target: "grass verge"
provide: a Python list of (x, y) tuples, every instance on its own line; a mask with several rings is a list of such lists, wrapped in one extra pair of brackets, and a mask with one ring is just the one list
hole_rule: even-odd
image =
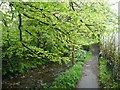
[(82, 66), (85, 64), (83, 62), (79, 62), (76, 64), (71, 68), (65, 72), (61, 73), (62, 74), (58, 76), (52, 84), (50, 88), (61, 88), (69, 90), (73, 90), (71, 89), (75, 88), (76, 85), (78, 80), (79, 80), (81, 76), (81, 72), (79, 71), (82, 71)]
[(106, 90), (106, 89), (109, 90), (111, 88), (120, 88), (120, 86), (119, 86), (117, 81), (114, 80), (113, 75), (113, 70), (112, 72), (111, 67), (110, 69), (107, 65), (107, 60), (101, 57), (99, 61), (99, 79), (101, 88), (102, 88)]

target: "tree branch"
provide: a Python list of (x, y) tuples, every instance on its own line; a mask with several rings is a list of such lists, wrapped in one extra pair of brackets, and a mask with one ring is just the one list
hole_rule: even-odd
[(1, 2), (0, 5), (1, 8), (3, 2)]
[(31, 49), (28, 47), (22, 42), (22, 46), (23, 46), (29, 50), (34, 54), (36, 53)]
[(25, 30), (28, 34), (38, 39), (40, 38), (37, 37), (27, 30)]
[(71, 7), (74, 12), (75, 10), (73, 4), (74, 3), (70, 0), (69, 4)]
[(41, 23), (45, 24), (46, 25), (50, 25), (48, 23), (41, 21), (40, 20), (30, 16), (24, 13), (23, 14), (23, 15), (29, 18), (37, 20)]

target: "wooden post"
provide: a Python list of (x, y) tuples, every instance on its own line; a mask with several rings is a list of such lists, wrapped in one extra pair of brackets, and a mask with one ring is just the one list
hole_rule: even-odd
[(74, 62), (74, 44), (72, 47), (72, 65), (76, 64)]

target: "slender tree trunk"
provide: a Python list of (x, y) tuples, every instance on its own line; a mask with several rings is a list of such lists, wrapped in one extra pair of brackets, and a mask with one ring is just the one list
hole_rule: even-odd
[(18, 28), (20, 33), (20, 42), (22, 42), (22, 32), (21, 28), (22, 24), (21, 14), (20, 13), (18, 14), (19, 20), (19, 24)]
[(74, 65), (74, 44), (72, 47), (72, 65)]

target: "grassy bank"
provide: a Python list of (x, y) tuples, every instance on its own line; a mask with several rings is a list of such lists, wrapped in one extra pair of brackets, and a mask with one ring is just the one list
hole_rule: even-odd
[(103, 58), (100, 58), (99, 63), (100, 63), (99, 66), (99, 79), (101, 87), (106, 90), (106, 89), (109, 90), (111, 88), (120, 88), (120, 86), (119, 86), (117, 81), (115, 81), (113, 77), (113, 73), (112, 68), (107, 65), (107, 60)]
[(52, 84), (53, 85), (49, 88), (62, 88), (70, 90), (74, 88), (75, 88), (77, 81), (80, 79), (81, 75), (82, 67), (84, 63), (83, 62), (79, 62), (76, 64), (70, 69), (65, 72), (61, 73), (62, 74), (58, 76)]

